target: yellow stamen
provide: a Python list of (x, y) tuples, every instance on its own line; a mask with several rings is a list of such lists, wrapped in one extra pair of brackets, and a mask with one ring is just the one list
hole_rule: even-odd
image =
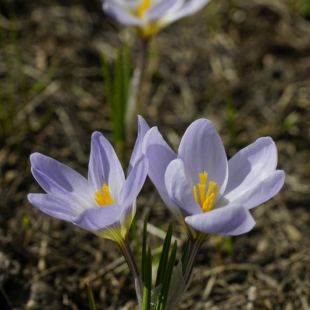
[(137, 17), (141, 18), (144, 14), (146, 10), (147, 11), (151, 6), (151, 0), (142, 0), (142, 1), (138, 9), (137, 13)]
[(98, 190), (95, 194), (95, 200), (99, 206), (104, 206), (114, 204), (114, 202), (110, 194), (109, 187), (107, 184), (103, 184), (102, 189), (102, 191)]
[(193, 194), (195, 199), (200, 206), (203, 212), (207, 212), (211, 210), (214, 202), (216, 198), (218, 191), (218, 187), (214, 181), (210, 181), (209, 180), (207, 192), (206, 190), (206, 186), (208, 175), (207, 171), (199, 174), (199, 177), (200, 183), (193, 187)]

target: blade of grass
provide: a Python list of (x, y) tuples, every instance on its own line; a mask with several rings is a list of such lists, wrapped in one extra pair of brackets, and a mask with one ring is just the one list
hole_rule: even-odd
[(159, 307), (156, 309), (160, 310), (164, 310), (166, 306), (169, 292), (171, 279), (173, 271), (176, 256), (177, 248), (177, 241), (175, 241), (173, 245), (169, 259), (167, 265), (165, 277), (164, 279), (160, 297), (159, 298)]
[(87, 285), (87, 295), (88, 293), (89, 304), (90, 310), (96, 310), (96, 307), (94, 298), (91, 287), (88, 283)]
[(190, 241), (188, 240), (187, 240), (186, 244), (185, 244), (181, 260), (182, 265), (182, 269), (184, 273), (184, 271), (185, 267), (187, 263), (189, 254), (190, 245)]
[(142, 281), (144, 284), (146, 277), (145, 272), (146, 268), (145, 266), (146, 262), (147, 246), (146, 247), (147, 239), (147, 227), (148, 217), (146, 214), (144, 221), (143, 230), (142, 245), (142, 249), (141, 266), (141, 273)]
[(147, 252), (146, 259), (146, 263), (144, 264), (145, 270), (144, 269), (145, 279), (144, 285), (143, 300), (142, 309), (145, 310), (150, 310), (151, 308), (151, 296), (152, 276), (152, 259), (151, 248), (149, 245)]
[(167, 232), (164, 242), (160, 260), (158, 269), (157, 274), (156, 282), (155, 287), (162, 283), (166, 273), (167, 264), (171, 242), (172, 234), (173, 224), (174, 223), (170, 222)]

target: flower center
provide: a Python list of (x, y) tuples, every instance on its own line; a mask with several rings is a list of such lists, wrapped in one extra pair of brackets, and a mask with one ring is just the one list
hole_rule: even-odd
[(199, 177), (200, 183), (193, 187), (193, 191), (194, 197), (197, 202), (200, 206), (203, 212), (207, 212), (211, 210), (214, 202), (216, 198), (218, 190), (218, 185), (217, 187), (216, 182), (210, 181), (208, 183), (208, 187), (206, 186), (208, 175), (207, 171), (199, 174)]
[(147, 11), (151, 6), (151, 0), (142, 0), (142, 1), (139, 7), (138, 6), (137, 15), (139, 18), (142, 18), (146, 10)]
[(107, 184), (103, 184), (102, 189), (95, 192), (95, 201), (97, 202), (98, 206), (104, 206), (114, 204), (114, 202), (110, 194), (109, 187)]

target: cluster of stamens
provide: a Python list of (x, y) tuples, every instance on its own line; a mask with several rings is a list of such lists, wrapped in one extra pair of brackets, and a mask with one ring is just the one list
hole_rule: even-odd
[(208, 183), (208, 187), (207, 189), (206, 182), (207, 184), (208, 172), (204, 172), (199, 174), (199, 177), (200, 183), (193, 187), (194, 198), (200, 206), (203, 212), (207, 212), (211, 210), (214, 202), (216, 198), (218, 190), (218, 185), (217, 187), (216, 182), (210, 181)]
[(151, 6), (151, 0), (142, 0), (142, 2), (139, 7), (137, 11), (137, 15), (140, 19), (144, 14), (146, 10), (147, 11)]
[(95, 200), (99, 206), (103, 206), (110, 205), (114, 204), (114, 202), (110, 194), (109, 187), (107, 184), (103, 184), (102, 189), (95, 192)]

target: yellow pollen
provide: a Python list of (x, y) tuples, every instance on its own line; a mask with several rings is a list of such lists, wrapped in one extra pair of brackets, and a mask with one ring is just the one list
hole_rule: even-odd
[(104, 206), (114, 204), (114, 202), (110, 194), (109, 187), (107, 184), (103, 184), (102, 189), (102, 191), (98, 190), (95, 194), (95, 200), (99, 206)]
[(147, 11), (151, 6), (151, 0), (142, 0), (142, 1), (138, 9), (137, 13), (137, 17), (141, 18), (144, 14), (146, 10)]
[(216, 182), (210, 181), (209, 181), (207, 190), (206, 191), (206, 186), (208, 175), (207, 171), (199, 174), (199, 177), (200, 183), (193, 187), (193, 191), (194, 197), (197, 202), (200, 206), (203, 212), (207, 212), (211, 210), (214, 202), (216, 198), (218, 190), (218, 185), (217, 187)]

